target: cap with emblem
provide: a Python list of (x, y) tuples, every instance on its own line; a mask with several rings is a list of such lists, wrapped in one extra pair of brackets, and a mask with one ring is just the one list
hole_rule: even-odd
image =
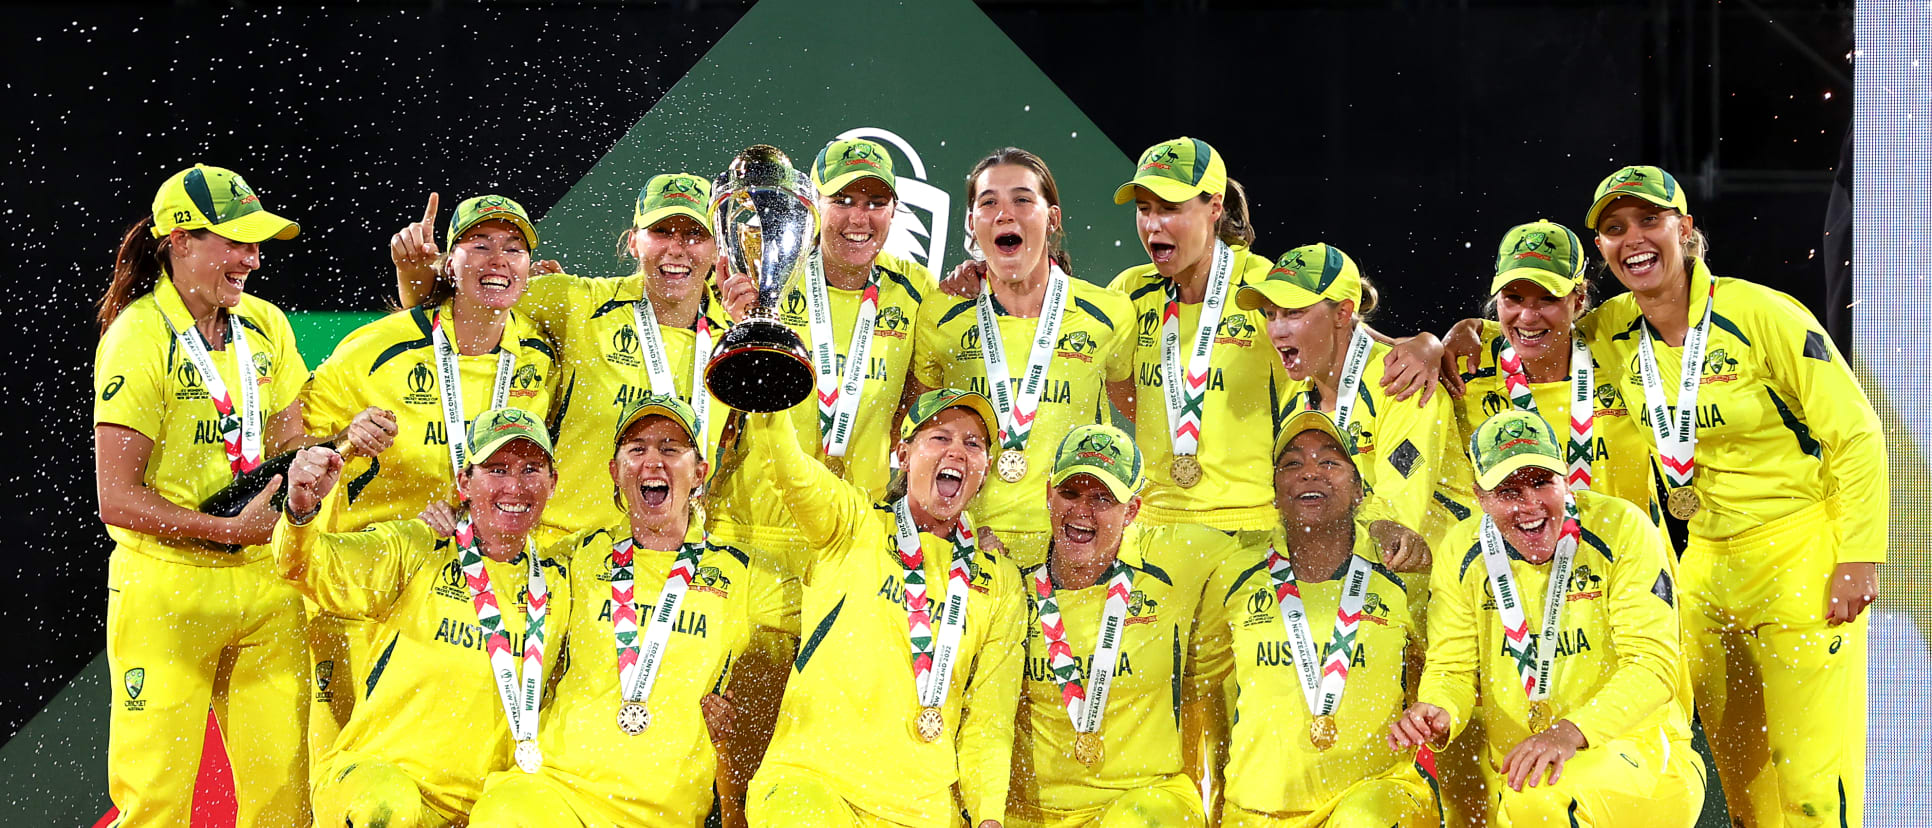
[(529, 249), (534, 251), (538, 245), (538, 235), (524, 208), (514, 200), (501, 195), (482, 195), (465, 200), (457, 206), (447, 234), (447, 247), (452, 250), (461, 238), (477, 225), (489, 221), (504, 221), (512, 225), (522, 234)]
[(633, 228), (646, 230), (674, 215), (685, 216), (695, 221), (708, 233), (713, 232), (710, 214), (711, 185), (704, 178), (690, 173), (670, 173), (654, 176), (640, 189), (634, 209)]
[(1513, 409), (1498, 413), (1479, 425), (1471, 439), (1469, 449), (1479, 486), (1485, 490), (1493, 489), (1511, 474), (1523, 468), (1543, 468), (1552, 472), (1561, 480), (1568, 471), (1560, 448), (1548, 423), (1536, 413)]
[(880, 181), (896, 194), (896, 180), (891, 156), (884, 146), (868, 139), (853, 138), (834, 141), (821, 150), (811, 167), (812, 181), (822, 195), (830, 195), (838, 193), (853, 182), (863, 178), (872, 178)]
[(950, 388), (942, 388), (923, 393), (914, 402), (901, 425), (900, 440), (910, 440), (920, 427), (945, 409), (956, 407), (967, 408), (979, 417), (985, 427), (990, 442), (998, 438), (998, 418), (992, 405), (986, 397), (976, 392)]
[(471, 467), (482, 464), (505, 445), (516, 439), (528, 440), (538, 446), (547, 457), (553, 458), (553, 447), (547, 429), (538, 416), (522, 409), (506, 407), (485, 411), (472, 422), (468, 437), (470, 449), (466, 464)]
[(257, 243), (272, 238), (285, 240), (294, 238), (300, 230), (296, 222), (268, 212), (254, 192), (240, 175), (230, 170), (199, 164), (170, 176), (158, 189), (152, 205), (153, 226), (149, 231), (154, 238), (164, 237), (175, 229), (207, 229), (225, 238), (244, 243)]
[(1219, 195), (1226, 190), (1228, 178), (1224, 161), (1214, 149), (1204, 141), (1183, 136), (1151, 146), (1139, 158), (1133, 178), (1116, 189), (1113, 199), (1117, 205), (1135, 201), (1135, 187), (1145, 188), (1164, 201), (1178, 203), (1206, 194)]
[(1304, 409), (1287, 420), (1276, 433), (1272, 456), (1278, 459), (1295, 437), (1312, 430), (1325, 434), (1335, 441), (1344, 453), (1349, 453), (1349, 439), (1342, 434), (1329, 414), (1316, 409)]
[(1100, 481), (1119, 502), (1125, 502), (1133, 498), (1141, 487), (1143, 458), (1137, 446), (1125, 432), (1108, 424), (1087, 424), (1071, 430), (1059, 445), (1049, 479), (1050, 485), (1056, 486), (1077, 475), (1088, 474)]
[(1267, 303), (1289, 310), (1305, 308), (1326, 300), (1354, 302), (1359, 310), (1362, 294), (1362, 284), (1359, 270), (1353, 261), (1339, 249), (1323, 242), (1292, 249), (1280, 257), (1263, 281), (1243, 285), (1236, 293), (1236, 305), (1243, 310), (1257, 310)]
[(1641, 165), (1626, 167), (1604, 179), (1597, 187), (1592, 206), (1586, 216), (1586, 228), (1596, 229), (1602, 210), (1610, 203), (1623, 196), (1636, 197), (1661, 207), (1672, 209), (1684, 214), (1689, 214), (1687, 197), (1675, 178), (1659, 167)]
[(703, 441), (697, 437), (694, 425), (698, 419), (694, 409), (684, 400), (676, 396), (645, 393), (620, 417), (614, 436), (614, 441), (621, 442), (627, 431), (636, 423), (649, 416), (663, 416), (680, 427), (691, 441), (700, 458), (704, 456)]
[(1586, 261), (1585, 253), (1577, 236), (1565, 226), (1545, 219), (1511, 228), (1504, 237), (1499, 247), (1490, 289), (1492, 296), (1513, 281), (1528, 280), (1542, 287), (1557, 297), (1567, 296), (1583, 285)]

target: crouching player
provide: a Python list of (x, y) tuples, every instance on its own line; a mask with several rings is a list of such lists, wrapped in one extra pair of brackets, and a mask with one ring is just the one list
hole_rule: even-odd
[(1026, 677), (1016, 731), (1014, 769), (1007, 826), (1134, 828), (1157, 826), (1206, 826), (1200, 792), (1182, 770), (1177, 682), (1182, 671), (1201, 581), (1177, 577), (1155, 560), (1163, 550), (1146, 550), (1122, 539), (1140, 508), (1144, 459), (1129, 435), (1108, 424), (1075, 427), (1061, 442), (1048, 473), (1047, 509), (1051, 531), (1045, 562), (1022, 574), (1030, 599)]
[(706, 723), (729, 709), (720, 692), (734, 660), (745, 651), (754, 623), (796, 632), (795, 594), (787, 598), (782, 583), (735, 548), (715, 544), (705, 530), (698, 495), (708, 469), (693, 407), (677, 396), (646, 394), (619, 419), (610, 471), (626, 522), (583, 531), (561, 543), (571, 547), (578, 608), (568, 629), (569, 658), (542, 736), (546, 764), (538, 774), (507, 772), (492, 776), (470, 822), (474, 828), (516, 826), (696, 826), (711, 812), (718, 756)]
[[(1410, 755), (1386, 748), (1383, 730), (1405, 705), (1405, 667), (1415, 632), (1404, 582), (1383, 564), (1379, 546), (1356, 518), (1365, 490), (1362, 477), (1331, 417), (1311, 408), (1286, 421), (1275, 442), (1273, 488), (1281, 525), (1264, 542), (1225, 562), (1209, 584), (1200, 615), (1200, 680), (1218, 686), (1232, 671), (1236, 698), (1225, 770), (1226, 801), (1221, 825), (1231, 828), (1308, 828), (1345, 826), (1419, 828), (1440, 823), (1436, 792)], [(1411, 532), (1406, 543), (1421, 543)]]
[(1565, 482), (1567, 464), (1548, 424), (1532, 412), (1506, 411), (1479, 425), (1471, 442), (1482, 514), (1453, 527), (1434, 569), (1427, 661), (1417, 700), (1390, 729), (1389, 744), (1398, 750), (1444, 740), (1466, 726), (1480, 689), (1492, 803), (1492, 823), (1506, 826), (1693, 825), (1706, 787), (1699, 759), (1690, 746), (1687, 687), (1675, 598), (1675, 567), (1662, 536), (1641, 509), (1627, 501), (1589, 491), (1570, 492)]
[(313, 799), (317, 825), (401, 828), (463, 822), (491, 772), (514, 767), (534, 773), (544, 762), (536, 741), (546, 665), (553, 664), (558, 647), (551, 632), (569, 624), (569, 584), (564, 566), (540, 555), (531, 538), (557, 481), (547, 431), (535, 413), (501, 407), (476, 417), (468, 438), (469, 452), (455, 485), (466, 507), (456, 518), (454, 539), (446, 539), (422, 519), (379, 522), (357, 532), (325, 533), (328, 520), (316, 520), (341, 474), (343, 459), (327, 447), (304, 448), (289, 469), (288, 519), (276, 528), (273, 549), (278, 570), (325, 613), (371, 622), (374, 657), (353, 715), (338, 737), (337, 752), (315, 776)]

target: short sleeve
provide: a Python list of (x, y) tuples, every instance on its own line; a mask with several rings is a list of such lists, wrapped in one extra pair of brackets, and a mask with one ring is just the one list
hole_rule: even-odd
[(97, 349), (94, 380), (94, 424), (117, 424), (134, 429), (155, 442), (160, 441), (170, 376), (165, 363), (165, 344), (142, 335), (153, 330), (125, 312), (107, 331)]

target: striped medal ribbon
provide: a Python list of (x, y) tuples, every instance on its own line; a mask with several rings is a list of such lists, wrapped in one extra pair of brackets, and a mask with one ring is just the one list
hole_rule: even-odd
[(628, 538), (611, 545), (611, 585), (612, 621), (622, 701), (617, 718), (618, 728), (629, 735), (639, 735), (650, 726), (648, 700), (661, 667), (678, 612), (700, 565), (702, 557), (709, 544), (708, 534), (701, 542), (682, 544), (669, 568), (649, 624), (640, 642), (634, 584), (635, 541)]
[(539, 708), (543, 687), (543, 652), (548, 600), (547, 588), (533, 542), (527, 541), (522, 557), (527, 561), (528, 573), (525, 635), (520, 675), (508, 632), (504, 629), (499, 601), (495, 593), (469, 516), (465, 514), (457, 523), (455, 535), (461, 570), (485, 641), (491, 669), (515, 746), (515, 764), (526, 773), (537, 773), (543, 761), (537, 745)]
[(879, 305), (879, 267), (873, 267), (863, 292), (860, 306), (846, 351), (847, 359), (842, 378), (838, 369), (836, 343), (821, 250), (810, 259), (810, 269), (804, 281), (815, 378), (822, 451), (827, 458), (843, 458), (850, 443), (869, 362)]
[(948, 695), (965, 620), (967, 599), (970, 592), (970, 559), (975, 549), (973, 531), (963, 514), (954, 528), (954, 552), (949, 570), (948, 590), (937, 637), (932, 630), (931, 606), (923, 566), (923, 547), (905, 497), (894, 503), (897, 555), (904, 570), (904, 602), (908, 615), (910, 642), (917, 697), (921, 709), (913, 723), (919, 739), (928, 743), (936, 741), (944, 730), (942, 707)]
[[(642, 295), (633, 304), (634, 326), (638, 339), (648, 383), (653, 394), (683, 398), (677, 389), (668, 361), (668, 353), (648, 295)], [(694, 326), (695, 340), (692, 353), (691, 385), (692, 391), (689, 399), (697, 419), (692, 425), (697, 441), (703, 444), (711, 399), (704, 381), (704, 374), (713, 348), (709, 321), (702, 306)]]
[(1695, 471), (1696, 418), (1695, 411), (1714, 310), (1716, 279), (1711, 276), (1706, 306), (1700, 322), (1686, 333), (1681, 357), (1679, 389), (1674, 403), (1666, 399), (1652, 343), (1652, 330), (1647, 320), (1639, 319), (1643, 335), (1638, 339), (1639, 352), (1638, 367), (1644, 390), (1647, 415), (1668, 490), (1667, 505), (1673, 516), (1687, 520), (1701, 508), (1698, 496), (1691, 487)]
[(186, 329), (177, 329), (164, 313), (163, 319), (194, 367), (219, 414), (218, 425), (231, 471), (236, 475), (253, 470), (262, 463), (262, 419), (258, 401), (259, 388), (254, 376), (253, 354), (239, 319), (230, 312), (228, 342), (234, 352), (241, 399), (239, 412), (209, 354), (199, 330), (191, 325)]
[[(1569, 381), (1571, 392), (1569, 409), (1568, 486), (1573, 491), (1589, 489), (1593, 481), (1593, 429), (1595, 409), (1592, 393), (1594, 388), (1594, 366), (1590, 349), (1579, 331), (1573, 331)], [(1516, 409), (1540, 415), (1522, 363), (1508, 339), (1504, 335), (1498, 357), (1498, 365), (1504, 375), (1505, 389)]]
[(1000, 479), (1008, 483), (1018, 483), (1026, 474), (1025, 448), (1037, 415), (1038, 407), (1062, 324), (1065, 306), (1071, 290), (1070, 277), (1054, 263), (1050, 268), (1046, 292), (1024, 373), (1015, 392), (994, 309), (990, 281), (984, 279), (976, 301), (976, 318), (989, 397), (1000, 420), (1002, 450), (998, 458), (997, 469)]
[(1291, 562), (1271, 544), (1266, 559), (1271, 581), (1311, 718), (1310, 742), (1316, 749), (1325, 751), (1335, 744), (1339, 732), (1334, 717), (1344, 693), (1371, 573), (1370, 564), (1360, 556), (1352, 555), (1343, 575), (1343, 588), (1325, 659), (1316, 651), (1314, 633), (1305, 612), (1299, 586)]
[(1103, 758), (1099, 736), (1111, 683), (1124, 638), (1122, 634), (1134, 579), (1133, 569), (1116, 558), (1108, 572), (1106, 592), (1095, 649), (1090, 661), (1088, 676), (1083, 680), (1080, 662), (1071, 650), (1047, 564), (1037, 566), (1032, 576), (1041, 634), (1047, 650), (1049, 671), (1058, 685), (1076, 734), (1075, 759), (1092, 768)]
[(1225, 243), (1216, 239), (1210, 274), (1188, 355), (1185, 374), (1180, 363), (1179, 288), (1171, 278), (1164, 281), (1166, 299), (1160, 335), (1162, 383), (1173, 457), (1177, 468), (1173, 472), (1174, 481), (1184, 487), (1191, 487), (1199, 482), (1202, 471), (1197, 458), (1202, 434), (1205, 392), (1211, 372), (1211, 358), (1215, 340), (1228, 297), (1235, 256)]
[(1536, 639), (1531, 638), (1519, 590), (1511, 568), (1503, 539), (1492, 518), (1485, 514), (1479, 526), (1480, 547), (1498, 612), (1503, 626), (1505, 651), (1515, 661), (1530, 703), (1530, 727), (1533, 732), (1541, 732), (1552, 724), (1548, 702), (1566, 592), (1580, 538), (1580, 521), (1574, 495), (1566, 491), (1563, 523), (1555, 550), (1545, 596), (1542, 626)]
[[(431, 330), (434, 355), (438, 366), (438, 389), (453, 477), (459, 477), (468, 461), (467, 426), (469, 421), (465, 414), (456, 352), (439, 310), (432, 317)], [(499, 345), (496, 349), (499, 357), (489, 408), (503, 408), (506, 404), (517, 360), (513, 353)]]

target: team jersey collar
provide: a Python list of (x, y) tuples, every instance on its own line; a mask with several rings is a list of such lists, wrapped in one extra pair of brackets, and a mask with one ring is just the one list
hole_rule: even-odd
[[(1353, 543), (1350, 559), (1346, 559), (1332, 572), (1317, 580), (1297, 578), (1306, 583), (1322, 583), (1342, 580), (1352, 559), (1358, 557), (1377, 567), (1384, 566), (1380, 550), (1368, 531), (1366, 524), (1356, 521), (1353, 527)], [(1272, 531), (1272, 542), (1275, 549), (1289, 550), (1293, 547), (1288, 541), (1287, 530), (1278, 524)]]
[[(430, 336), (432, 318), (439, 314), (450, 320), (448, 329), (454, 343), (455, 327), (455, 319), (453, 305), (453, 297), (433, 308), (426, 305), (417, 307), (417, 322), (426, 338)], [(518, 331), (523, 326), (522, 318), (514, 308), (508, 309), (504, 327), (497, 343), (487, 354), (498, 354), (506, 351), (506, 343), (513, 344), (518, 343)]]
[[(714, 331), (730, 327), (730, 321), (723, 308), (723, 302), (713, 302), (714, 292), (708, 283), (702, 290), (699, 317), (709, 320)], [(612, 297), (613, 301), (634, 303), (645, 298), (645, 274), (638, 273), (619, 279)], [(692, 324), (681, 329), (685, 330), (695, 330), (695, 318)]]
[[(687, 527), (684, 537), (684, 544), (702, 543), (705, 539), (706, 533), (702, 521), (694, 516)], [(635, 543), (635, 539), (630, 533), (628, 521), (619, 524), (613, 534), (622, 534), (618, 544), (629, 542), (642, 551), (650, 548)], [(671, 553), (678, 551), (674, 550), (649, 550)]]
[[(1115, 559), (1134, 571), (1145, 571), (1144, 556), (1135, 544), (1130, 543), (1124, 535)], [(1102, 577), (1092, 586), (1104, 588), (1108, 583), (1104, 571)], [(1063, 589), (1056, 582), (1055, 590)], [(1048, 563), (1044, 562), (1037, 566), (1046, 567)], [(1032, 570), (1028, 569), (1026, 574), (1031, 575)], [(1049, 561), (1052, 556), (1049, 549)], [(1076, 592), (1081, 590), (1070, 590)]]
[[(163, 264), (153, 292), (157, 306), (167, 321), (178, 331), (186, 331), (194, 327), (195, 321), (185, 306), (185, 303), (173, 282), (167, 266)], [(238, 308), (221, 310), (238, 319), (246, 319), (234, 313)]]
[(1702, 258), (1693, 259), (1689, 288), (1689, 301), (1686, 314), (1686, 324), (1691, 328), (1697, 327), (1703, 317), (1705, 305), (1713, 299), (1709, 285), (1715, 278)]

